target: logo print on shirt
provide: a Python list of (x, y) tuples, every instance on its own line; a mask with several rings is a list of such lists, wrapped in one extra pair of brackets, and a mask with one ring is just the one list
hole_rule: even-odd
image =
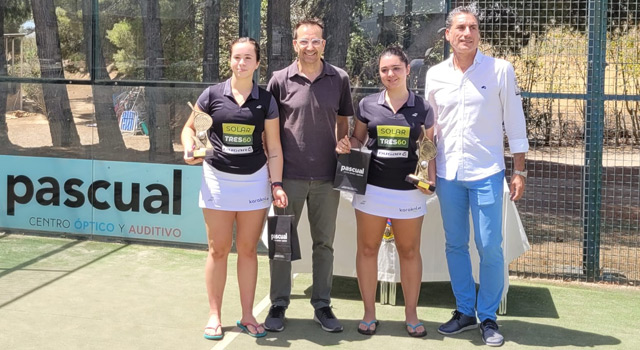
[(378, 147), (383, 149), (398, 148), (407, 149), (409, 144), (410, 126), (379, 125), (377, 126), (378, 142)]
[(262, 107), (262, 105), (259, 105), (255, 108), (257, 109), (261, 109)]
[(222, 127), (223, 135), (223, 144), (231, 146), (245, 146), (253, 144), (253, 132), (256, 126), (252, 125), (229, 123), (223, 123)]
[(413, 113), (412, 116), (415, 117), (419, 114), (417, 113)]
[(485, 89), (486, 91), (486, 86), (481, 86), (481, 89)]
[(405, 150), (392, 150), (378, 149), (376, 152), (376, 156), (379, 158), (408, 158), (408, 156), (409, 152)]

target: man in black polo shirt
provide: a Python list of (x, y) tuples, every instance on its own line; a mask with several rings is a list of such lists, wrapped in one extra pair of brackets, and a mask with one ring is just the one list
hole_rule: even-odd
[[(339, 332), (344, 329), (331, 310), (330, 300), (333, 272), (333, 249), (339, 194), (332, 187), (336, 164), (336, 140), (345, 137), (348, 131), (348, 118), (353, 115), (353, 108), (348, 75), (341, 69), (326, 63), (322, 58), (326, 42), (323, 38), (323, 23), (317, 19), (305, 19), (295, 26), (293, 44), (299, 58), (288, 67), (274, 73), (267, 88), (273, 95), (279, 107), (282, 145), (284, 154), (283, 187), (288, 196), (289, 206), (285, 209), (275, 208), (276, 214), (294, 214), (296, 227), (306, 201), (313, 245), (312, 261), (313, 281), (311, 303), (315, 309), (314, 318), (327, 332)], [(270, 297), (272, 305), (265, 321), (265, 328), (270, 331), (284, 331), (284, 314), (290, 302), (291, 284), (291, 262), (270, 261), (271, 279)]]

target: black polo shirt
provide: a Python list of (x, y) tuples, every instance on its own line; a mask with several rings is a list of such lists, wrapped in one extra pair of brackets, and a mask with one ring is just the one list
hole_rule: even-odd
[(395, 114), (385, 102), (385, 91), (382, 92), (370, 95), (361, 100), (356, 117), (367, 125), (368, 135), (367, 147), (372, 150), (372, 155), (368, 178), (368, 183), (377, 186), (390, 189), (405, 190), (416, 189), (413, 185), (405, 181), (406, 175), (414, 172), (417, 164), (417, 142), (421, 133), (421, 124), (427, 129), (434, 125), (434, 114), (430, 106), (424, 99), (410, 91), (407, 102)]
[(279, 106), (280, 124), (280, 133), (284, 158), (283, 177), (288, 179), (311, 180), (334, 180), (337, 157), (335, 150), (336, 144), (336, 121), (338, 115), (348, 117), (353, 116), (353, 108), (349, 78), (345, 71), (328, 63), (323, 60), (323, 69), (320, 75), (312, 82), (299, 73), (297, 60), (284, 69), (274, 72), (267, 88), (274, 96)]
[(272, 95), (264, 89), (260, 88), (254, 82), (252, 92), (241, 107), (237, 104), (231, 90), (231, 80), (211, 86), (204, 90), (197, 101), (198, 107), (204, 112), (209, 114), (213, 120), (213, 124), (207, 133), (214, 148), (214, 156), (204, 159), (218, 170), (235, 174), (251, 174), (263, 167), (266, 162), (266, 158), (263, 147), (262, 136), (264, 129), (265, 120), (278, 118), (278, 112), (277, 105)]

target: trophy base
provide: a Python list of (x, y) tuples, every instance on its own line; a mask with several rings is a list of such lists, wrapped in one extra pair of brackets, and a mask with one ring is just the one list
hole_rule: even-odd
[(196, 149), (192, 151), (187, 151), (187, 156), (195, 158), (202, 158), (209, 157), (213, 156), (213, 149), (209, 148), (202, 148), (200, 149)]
[(423, 181), (419, 178), (412, 174), (410, 174), (405, 177), (405, 181), (409, 182), (415, 186), (423, 188), (433, 192), (435, 191), (436, 187), (430, 184)]

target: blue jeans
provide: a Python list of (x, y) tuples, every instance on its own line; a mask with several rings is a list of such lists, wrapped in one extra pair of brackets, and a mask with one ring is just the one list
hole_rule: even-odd
[[(446, 241), (446, 254), (451, 283), (458, 311), (470, 317), (476, 316), (482, 321), (489, 319), (496, 320), (496, 313), (501, 299), (504, 286), (504, 262), (502, 244), (502, 214), (504, 170), (484, 179), (472, 181), (447, 180), (437, 177), (437, 192), (440, 204)], [(469, 210), (471, 210), (474, 228), (474, 238), (480, 259), (479, 282), (477, 298), (469, 251), (470, 228), (469, 223)]]

